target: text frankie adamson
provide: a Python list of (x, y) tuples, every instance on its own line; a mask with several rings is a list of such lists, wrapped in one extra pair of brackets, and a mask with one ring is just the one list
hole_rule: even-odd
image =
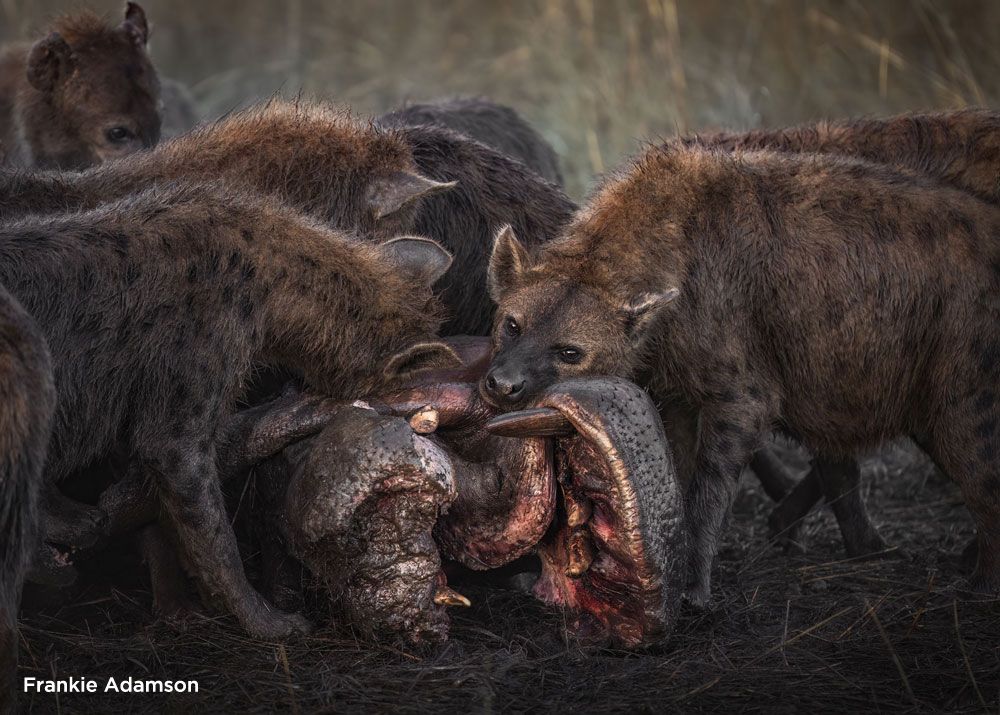
[(199, 693), (199, 683), (195, 680), (170, 680), (140, 679), (129, 677), (117, 679), (112, 676), (104, 680), (85, 678), (42, 679), (33, 677), (23, 677), (23, 693), (66, 693), (70, 694), (103, 693), (115, 692), (120, 693)]

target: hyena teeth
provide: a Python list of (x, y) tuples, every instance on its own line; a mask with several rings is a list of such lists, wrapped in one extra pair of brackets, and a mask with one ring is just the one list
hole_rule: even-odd
[(570, 535), (567, 546), (568, 556), (568, 565), (565, 571), (565, 575), (570, 578), (580, 578), (589, 570), (594, 558), (593, 546), (589, 532), (584, 528), (576, 528)]
[(454, 606), (471, 607), (471, 602), (468, 598), (447, 586), (443, 585), (437, 588), (434, 598), (434, 603), (443, 606)]
[(420, 409), (409, 418), (409, 423), (414, 432), (418, 434), (429, 434), (434, 433), (439, 424), (439, 414), (437, 410), (428, 405)]

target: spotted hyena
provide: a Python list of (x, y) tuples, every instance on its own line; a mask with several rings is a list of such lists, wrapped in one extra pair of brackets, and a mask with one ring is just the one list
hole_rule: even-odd
[(537, 176), (520, 162), (451, 130), (430, 126), (384, 128), (328, 105), (276, 100), (200, 127), (147, 153), (71, 175), (0, 173), (0, 221), (31, 213), (91, 207), (165, 180), (208, 180), (218, 177), (277, 197), (331, 225), (378, 241), (411, 231), (434, 239), (455, 256), (455, 265), (438, 287), (448, 313), (443, 334), (488, 334), (493, 307), (485, 286), (486, 266), (496, 228), (509, 222), (532, 244), (550, 240), (569, 221), (575, 206), (559, 188)]
[(0, 142), (7, 163), (44, 168), (79, 169), (156, 145), (160, 135), (160, 85), (146, 48), (149, 30), (144, 10), (137, 3), (127, 2), (124, 21), (114, 28), (88, 10), (60, 17), (54, 23), (48, 35), (31, 45), (15, 45), (0, 54)]
[(58, 401), (45, 475), (50, 485), (74, 477), (80, 467), (121, 448), (155, 481), (170, 524), (177, 534), (182, 551), (207, 593), (216, 594), (252, 635), (278, 638), (303, 625), (300, 619), (274, 610), (246, 581), (216, 475), (215, 435), (257, 367), (271, 365), (297, 371), (307, 383), (332, 396), (356, 396), (386, 386), (454, 353), (434, 339), (442, 311), (430, 287), (451, 262), (447, 252), (428, 239), (402, 238), (377, 246), (334, 231), (272, 199), (223, 185), (174, 184), (152, 188), (93, 210), (8, 223), (0, 231), (0, 280), (37, 321), (51, 350)]
[(910, 435), (960, 485), (978, 528), (979, 556), (972, 583), (981, 591), (1000, 591), (1000, 483), (995, 473), (1000, 448), (999, 413), (994, 387), (1000, 365), (998, 215), (996, 208), (962, 192), (882, 166), (833, 156), (712, 150), (666, 145), (651, 148), (605, 182), (560, 238), (532, 256), (508, 229), (499, 235), (490, 264), (490, 286), (499, 306), (494, 336), (496, 353), (482, 390), (493, 403), (516, 406), (555, 380), (588, 372), (633, 375), (646, 364), (649, 386), (662, 400), (676, 396), (699, 414), (694, 476), (687, 497), (693, 544), (689, 598), (706, 602), (718, 539), (742, 469), (773, 428), (785, 429), (821, 456), (842, 457), (900, 435)]

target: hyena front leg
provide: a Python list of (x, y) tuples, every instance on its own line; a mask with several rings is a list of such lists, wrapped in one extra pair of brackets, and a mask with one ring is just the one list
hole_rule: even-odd
[(161, 499), (175, 528), (179, 542), (189, 565), (208, 594), (217, 595), (251, 635), (263, 639), (281, 639), (296, 631), (305, 632), (309, 627), (307, 621), (300, 616), (284, 613), (271, 606), (250, 584), (246, 578), (233, 530), (228, 519), (216, 468), (215, 445), (203, 435), (212, 433), (211, 426), (198, 425), (202, 429), (191, 429), (188, 434), (160, 447), (159, 455), (145, 458), (156, 477)]
[(718, 400), (702, 407), (699, 440), (694, 479), (687, 496), (687, 514), (691, 532), (691, 546), (689, 584), (686, 593), (687, 599), (696, 606), (706, 606), (711, 596), (711, 573), (722, 529), (737, 491), (740, 474), (767, 435), (772, 420), (763, 402), (746, 399), (741, 401), (731, 400)]

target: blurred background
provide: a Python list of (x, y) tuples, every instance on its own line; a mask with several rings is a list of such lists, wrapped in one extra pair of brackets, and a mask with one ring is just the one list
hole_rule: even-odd
[[(543, 132), (560, 154), (570, 193), (580, 199), (595, 177), (635, 150), (640, 139), (714, 128), (744, 128), (794, 123), (817, 118), (994, 104), (1000, 93), (1000, 2), (906, 0), (797, 2), (788, 0), (300, 0), (140, 0), (153, 27), (150, 50), (161, 74), (187, 82), (205, 119), (275, 93), (334, 99), (365, 113), (379, 113), (406, 101), (477, 93), (514, 106)], [(0, 0), (0, 41), (35, 37), (53, 16), (81, 5), (57, 0)], [(120, 22), (123, 0), (91, 0), (86, 5)]]

